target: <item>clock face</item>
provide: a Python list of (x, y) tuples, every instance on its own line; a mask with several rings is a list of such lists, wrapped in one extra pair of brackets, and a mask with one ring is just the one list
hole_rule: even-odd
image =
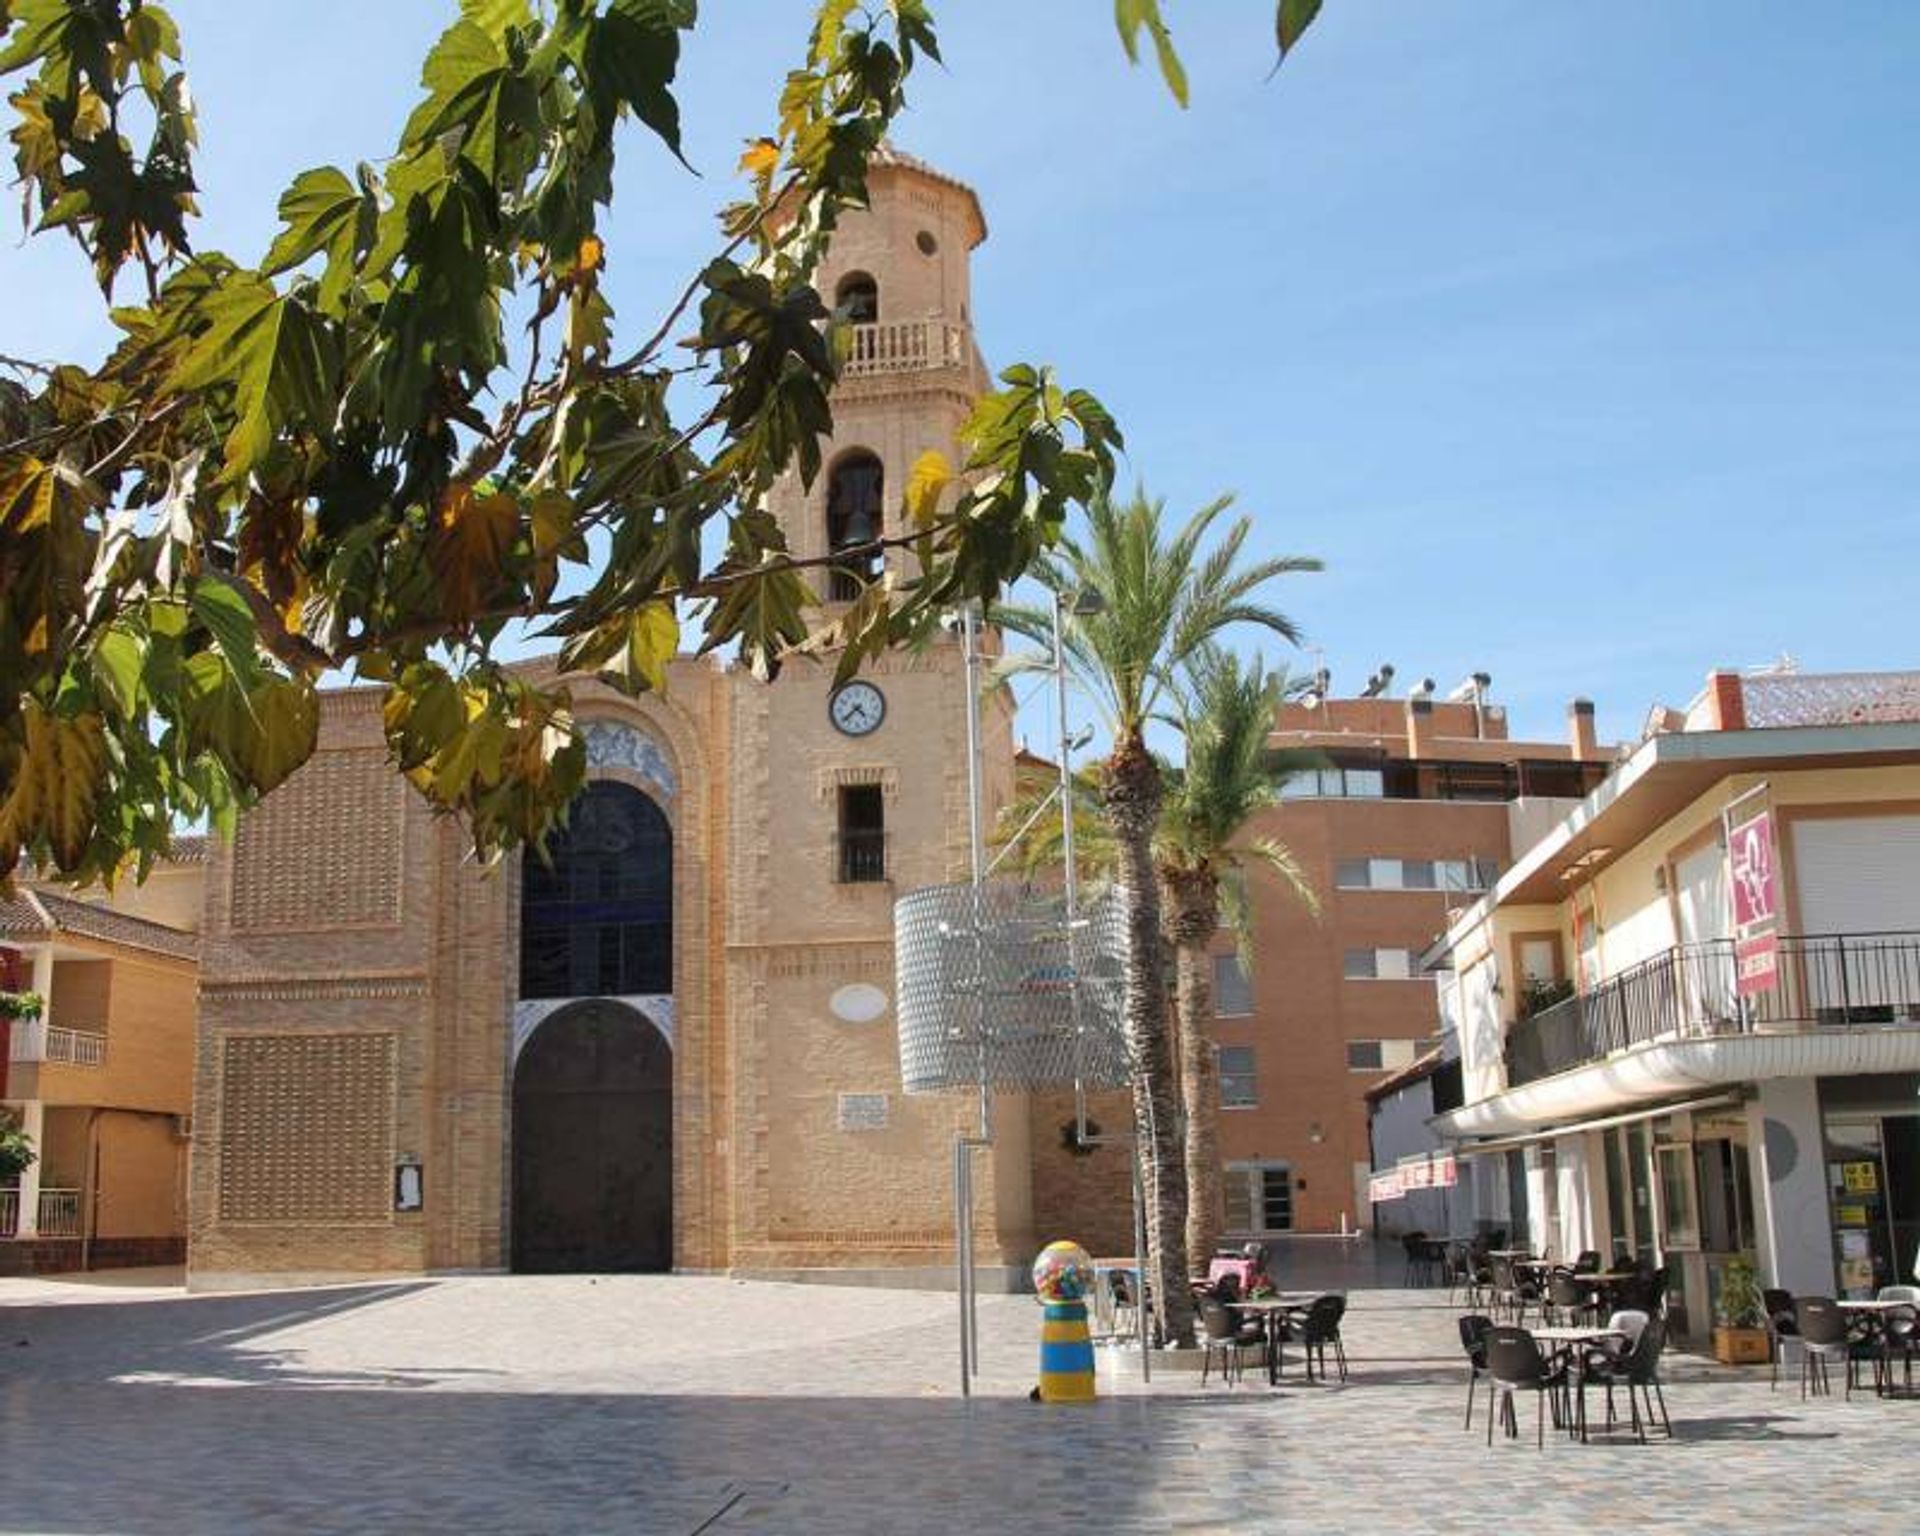
[(837, 729), (849, 736), (864, 736), (876, 730), (885, 718), (886, 706), (884, 696), (873, 683), (856, 680), (835, 691), (829, 701), (830, 718)]

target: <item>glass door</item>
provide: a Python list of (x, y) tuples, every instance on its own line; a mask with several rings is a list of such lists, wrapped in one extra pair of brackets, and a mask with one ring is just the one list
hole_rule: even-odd
[(1827, 1123), (1827, 1173), (1840, 1295), (1852, 1299), (1870, 1298), (1894, 1273), (1893, 1241), (1879, 1119), (1835, 1119)]

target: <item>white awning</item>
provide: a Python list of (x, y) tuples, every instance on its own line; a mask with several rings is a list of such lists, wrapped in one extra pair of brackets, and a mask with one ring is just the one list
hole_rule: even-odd
[(1606, 1129), (1645, 1121), (1680, 1112), (1712, 1110), (1733, 1107), (1741, 1102), (1739, 1094), (1717, 1094), (1647, 1108), (1627, 1113), (1586, 1120), (1526, 1134), (1473, 1142), (1463, 1142), (1456, 1150), (1459, 1157), (1469, 1158), (1514, 1150), (1562, 1136)]

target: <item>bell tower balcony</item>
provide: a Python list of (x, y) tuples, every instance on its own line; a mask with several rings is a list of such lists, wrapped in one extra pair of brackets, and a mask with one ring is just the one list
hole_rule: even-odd
[(847, 327), (841, 374), (843, 381), (945, 369), (965, 369), (973, 360), (968, 327), (937, 319), (857, 323)]

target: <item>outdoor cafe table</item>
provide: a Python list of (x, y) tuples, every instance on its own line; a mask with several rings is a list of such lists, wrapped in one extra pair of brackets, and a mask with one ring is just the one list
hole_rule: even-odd
[(1318, 1295), (1313, 1293), (1281, 1293), (1274, 1296), (1226, 1303), (1230, 1311), (1250, 1314), (1260, 1318), (1265, 1330), (1269, 1385), (1277, 1385), (1279, 1378), (1280, 1328), (1287, 1315), (1311, 1305)]
[[(1566, 1356), (1569, 1367), (1569, 1381), (1574, 1381), (1576, 1370), (1583, 1367), (1583, 1358), (1578, 1347), (1584, 1344), (1597, 1344), (1610, 1339), (1625, 1339), (1626, 1335), (1620, 1330), (1603, 1327), (1583, 1326), (1544, 1326), (1529, 1330), (1536, 1341), (1558, 1346), (1554, 1353)], [(1579, 1429), (1582, 1440), (1586, 1438), (1584, 1415), (1584, 1395), (1583, 1392)]]

